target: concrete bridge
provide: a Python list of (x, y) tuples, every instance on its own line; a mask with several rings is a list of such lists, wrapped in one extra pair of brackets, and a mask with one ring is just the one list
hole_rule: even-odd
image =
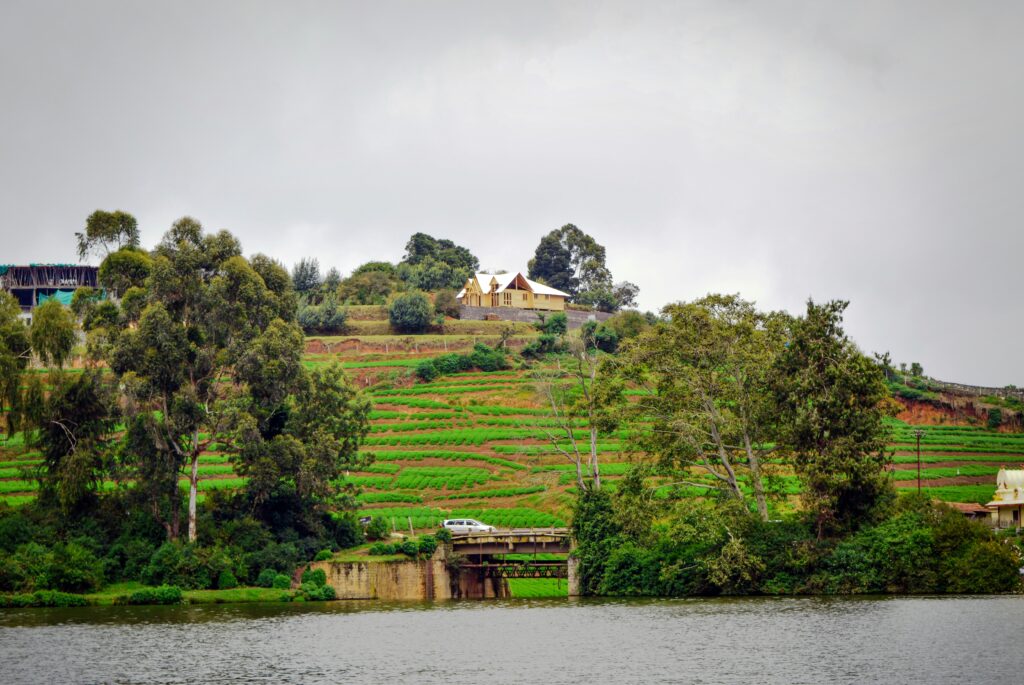
[[(465, 597), (508, 597), (508, 578), (565, 578), (568, 582), (568, 594), (576, 597), (579, 593), (576, 560), (569, 555), (573, 548), (571, 536), (567, 528), (548, 528), (544, 529), (516, 529), (474, 533), (456, 534), (452, 536), (451, 551), (465, 559), (459, 566), (458, 586)], [(566, 559), (536, 559), (537, 554), (566, 554)], [(534, 555), (533, 559), (506, 559), (508, 554), (521, 555)]]

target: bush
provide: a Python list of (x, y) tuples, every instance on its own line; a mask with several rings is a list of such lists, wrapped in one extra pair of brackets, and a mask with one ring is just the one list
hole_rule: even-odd
[(538, 330), (545, 334), (553, 336), (562, 336), (567, 332), (568, 326), (566, 314), (560, 312), (547, 316), (538, 313), (539, 322), (535, 325)]
[(65, 544), (58, 544), (53, 547), (50, 565), (47, 575), (47, 586), (52, 589), (82, 593), (91, 591), (100, 587), (104, 575), (102, 562), (90, 551), (73, 542)]
[(387, 520), (383, 517), (372, 517), (370, 523), (366, 526), (365, 533), (366, 538), (372, 540), (379, 540), (387, 538), (389, 534), (389, 526)]
[(451, 541), (452, 537), (451, 531), (446, 528), (440, 528), (434, 535), (435, 539), (443, 543), (447, 543)]
[(183, 593), (179, 587), (163, 585), (155, 588), (144, 588), (122, 596), (115, 598), (114, 604), (137, 605), (167, 605), (180, 604), (183, 600)]
[(310, 582), (317, 587), (321, 587), (325, 585), (327, 581), (326, 572), (322, 569), (307, 569), (302, 573), (301, 582), (303, 586)]
[(424, 331), (431, 323), (433, 316), (432, 307), (426, 295), (421, 292), (414, 291), (400, 295), (394, 299), (389, 308), (389, 321), (396, 331), (403, 333), (419, 333)]
[(506, 369), (510, 367), (507, 357), (503, 352), (493, 349), (486, 345), (478, 342), (474, 347), (472, 352), (469, 356), (469, 360), (472, 366), (486, 372), (496, 371)]
[(87, 606), (88, 602), (83, 596), (56, 591), (37, 591), (30, 594), (6, 595), (0, 595), (0, 607), (11, 608), (44, 607), (70, 607)]
[(998, 408), (989, 408), (987, 416), (987, 427), (991, 430), (995, 430), (999, 428), (1003, 420), (1002, 410)]
[(272, 588), (277, 589), (291, 589), (291, 578), (284, 574), (277, 574), (273, 579), (272, 584)]
[(314, 556), (314, 561), (323, 561), (330, 560), (333, 556), (333, 552), (328, 549), (324, 549), (317, 553), (315, 557)]
[(434, 300), (434, 309), (435, 313), (442, 314), (449, 317), (456, 318), (460, 317), (460, 309), (453, 290), (449, 289), (441, 289), (436, 292)]
[(468, 355), (461, 355), (454, 353), (440, 355), (432, 360), (433, 365), (439, 374), (444, 375), (454, 374), (472, 368), (472, 363)]
[(429, 382), (435, 380), (440, 374), (438, 369), (432, 360), (427, 359), (418, 363), (415, 369), (415, 373), (419, 379), (425, 382)]
[(313, 583), (303, 583), (297, 593), (297, 597), (307, 601), (328, 601), (336, 599), (336, 593), (333, 587), (329, 585), (317, 585)]
[(419, 547), (416, 541), (411, 540), (407, 540), (400, 545), (401, 552), (408, 556), (413, 557), (417, 555), (419, 551)]
[(238, 587), (238, 581), (235, 575), (229, 570), (225, 569), (218, 575), (217, 586), (219, 590), (232, 589)]
[(277, 574), (274, 570), (269, 568), (261, 570), (256, 582), (257, 586), (265, 588), (273, 588), (275, 579)]
[(436, 550), (438, 545), (436, 538), (427, 534), (419, 539), (417, 547), (418, 554), (428, 558), (432, 556)]

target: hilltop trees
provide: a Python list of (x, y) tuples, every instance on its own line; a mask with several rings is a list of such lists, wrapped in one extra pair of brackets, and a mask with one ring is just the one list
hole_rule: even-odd
[(397, 275), (412, 288), (431, 291), (443, 288), (460, 289), (465, 282), (479, 267), (479, 261), (467, 248), (457, 245), (449, 239), (438, 239), (423, 233), (415, 233), (409, 240), (406, 246), (406, 254), (398, 266)]
[(561, 228), (549, 233), (543, 237), (528, 265), (528, 277), (569, 293), (573, 302), (592, 306), (601, 311), (613, 312), (625, 307), (634, 306), (639, 288), (630, 282), (614, 284), (611, 273), (607, 268), (605, 247), (573, 224), (567, 224)]
[(84, 260), (89, 254), (94, 253), (105, 257), (114, 251), (127, 247), (131, 248), (138, 247), (140, 238), (136, 219), (131, 214), (118, 210), (111, 212), (96, 210), (87, 218), (85, 231), (76, 233), (77, 251), (80, 260)]

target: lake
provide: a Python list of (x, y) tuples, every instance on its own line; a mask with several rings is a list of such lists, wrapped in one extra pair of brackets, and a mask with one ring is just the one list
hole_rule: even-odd
[(1024, 658), (1019, 636), (1024, 626), (1024, 597), (755, 598), (664, 600), (522, 600), (401, 604), (358, 602), (0, 610), (0, 683), (188, 682), (355, 683), (653, 683), (894, 683), (1021, 682)]

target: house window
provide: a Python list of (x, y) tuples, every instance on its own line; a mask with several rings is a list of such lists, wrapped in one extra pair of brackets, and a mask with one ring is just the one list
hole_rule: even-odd
[(504, 297), (505, 305), (507, 306), (511, 306), (512, 304), (512, 293), (510, 292), (506, 292), (505, 294), (504, 292)]
[(524, 292), (522, 295), (522, 300), (525, 301), (527, 300), (527, 294)]

